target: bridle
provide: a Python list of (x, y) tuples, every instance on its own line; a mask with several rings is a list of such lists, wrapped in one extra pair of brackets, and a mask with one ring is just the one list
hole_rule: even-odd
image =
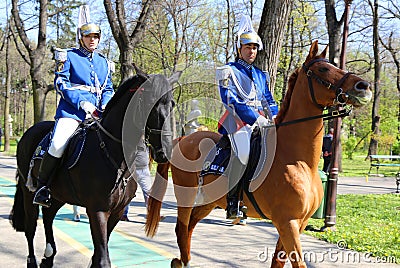
[[(305, 72), (308, 79), (308, 85), (311, 97), (314, 105), (318, 107), (322, 112), (327, 108), (316, 101), (312, 80), (313, 79), (324, 86), (330, 90), (335, 90), (335, 94), (334, 105), (338, 106), (344, 106), (348, 98), (347, 93), (343, 92), (342, 85), (351, 74), (354, 74), (351, 72), (346, 72), (340, 80), (334, 84), (330, 82), (323, 79), (314, 73), (310, 68), (314, 63), (323, 61), (324, 62), (330, 62), (324, 58), (312, 59), (308, 64), (303, 64), (302, 68)], [(292, 120), (273, 125), (270, 127), (276, 127), (288, 125), (316, 119), (330, 120), (335, 118), (348, 116), (352, 111), (352, 106), (348, 105), (343, 109), (337, 109), (330, 112), (314, 116)]]
[(315, 105), (323, 111), (325, 107), (317, 103), (314, 92), (313, 84), (312, 83), (312, 79), (316, 80), (316, 81), (329, 89), (335, 90), (335, 104), (341, 104), (341, 105), (345, 104), (348, 98), (347, 92), (346, 94), (341, 87), (347, 78), (354, 73), (346, 72), (345, 74), (337, 83), (333, 84), (321, 78), (313, 72), (310, 68), (314, 63), (319, 62), (330, 62), (324, 58), (320, 58), (312, 60), (306, 64), (304, 63), (302, 67), (306, 74), (307, 75), (310, 94)]
[[(174, 132), (170, 131), (164, 130), (161, 125), (161, 129), (151, 128), (147, 126), (147, 124), (145, 125), (144, 134), (144, 141), (146, 145), (147, 146), (149, 147), (151, 151), (155, 153), (156, 151), (154, 147), (150, 142), (150, 135), (158, 135), (162, 137), (163, 136), (172, 136)], [(162, 138), (160, 138), (160, 139), (162, 143)]]

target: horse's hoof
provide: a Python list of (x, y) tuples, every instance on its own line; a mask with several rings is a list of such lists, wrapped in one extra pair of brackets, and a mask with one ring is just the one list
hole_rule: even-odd
[(178, 258), (174, 258), (171, 262), (171, 268), (182, 268), (182, 263)]
[(33, 255), (33, 257), (29, 257), (28, 255), (27, 260), (27, 268), (37, 268), (37, 264), (36, 259)]
[(49, 257), (51, 258), (42, 258), (40, 266), (40, 268), (49, 268), (53, 267), (54, 257)]

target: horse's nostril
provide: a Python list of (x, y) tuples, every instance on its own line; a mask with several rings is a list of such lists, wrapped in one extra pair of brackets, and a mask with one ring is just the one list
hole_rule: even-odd
[(365, 81), (360, 81), (355, 84), (355, 89), (358, 90), (365, 90), (369, 88), (370, 86), (371, 85), (367, 82)]

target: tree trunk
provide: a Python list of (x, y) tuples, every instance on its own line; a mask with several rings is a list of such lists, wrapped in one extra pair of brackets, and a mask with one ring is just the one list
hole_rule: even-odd
[[(339, 67), (345, 70), (345, 58), (342, 59), (340, 58), (345, 56), (344, 50), (341, 54), (341, 48), (345, 48), (342, 46), (348, 41), (344, 40), (341, 43), (342, 32), (342, 28), (345, 21), (346, 9), (344, 10), (340, 20), (337, 20), (336, 15), (336, 11), (337, 5), (334, 0), (325, 0), (325, 6), (327, 26), (328, 31), (329, 45), (329, 61)], [(338, 167), (339, 171), (342, 171), (342, 156), (341, 143), (338, 139), (337, 144), (338, 148), (339, 147), (337, 155)], [(336, 127), (333, 119), (328, 122), (328, 129)], [(346, 6), (351, 4), (352, 0), (348, 0), (344, 2)], [(333, 108), (329, 108), (329, 112), (337, 108), (331, 107)], [(339, 123), (340, 127), (341, 127), (341, 122)], [(349, 29), (343, 29), (347, 31)]]
[(31, 58), (30, 73), (32, 81), (33, 94), (34, 112), (34, 122), (36, 123), (45, 120), (45, 110), (46, 104), (45, 106), (47, 86), (44, 80), (42, 75), (44, 71), (42, 67), (44, 58), (37, 55), (45, 55), (45, 49), (39, 48), (31, 52)]
[[(393, 37), (394, 33), (393, 30), (390, 34), (389, 39), (387, 44), (386, 45), (380, 37), (380, 42), (386, 50), (388, 50), (392, 57), (395, 65), (396, 67), (396, 87), (399, 94), (400, 96), (400, 62), (397, 55), (399, 51), (393, 47)], [(398, 99), (397, 115), (398, 125), (398, 129), (396, 138), (399, 140), (400, 138), (400, 99)]]
[(10, 40), (7, 36), (6, 40), (6, 85), (4, 115), (4, 150), (5, 152), (9, 151), (10, 147), (10, 124), (9, 120), (10, 114), (10, 103), (11, 81), (11, 67), (9, 51)]
[(325, 6), (327, 26), (328, 30), (329, 42), (329, 61), (337, 66), (340, 65), (338, 61), (340, 52), (341, 44), (340, 40), (342, 32), (342, 27), (344, 20), (344, 12), (342, 15), (341, 19), (339, 20), (336, 19), (336, 7), (335, 0), (325, 0)]
[(368, 155), (377, 154), (378, 146), (378, 140), (375, 138), (378, 137), (380, 133), (379, 125), (380, 125), (379, 107), (380, 105), (380, 71), (381, 65), (379, 55), (379, 39), (378, 26), (379, 22), (378, 11), (378, 0), (375, 0), (373, 6), (373, 39), (374, 61), (374, 94), (372, 112), (372, 120), (371, 129), (373, 133), (370, 142), (368, 153)]
[[(34, 117), (34, 123), (35, 123), (45, 120), (45, 93), (47, 89), (47, 86), (43, 78), (43, 74), (45, 73), (42, 68), (46, 53), (46, 35), (48, 16), (48, 0), (40, 0), (38, 30), (38, 41), (35, 48), (34, 45), (29, 39), (20, 16), (20, 12), (18, 8), (18, 0), (12, 0), (12, 13), (19, 36), (25, 48), (29, 55), (30, 75), (31, 75), (33, 95)], [(25, 55), (21, 55), (26, 59)]]
[(121, 81), (123, 81), (127, 78), (133, 75), (132, 55), (135, 47), (142, 39), (145, 28), (147, 24), (147, 19), (154, 6), (156, 0), (147, 0), (142, 2), (142, 10), (133, 29), (131, 34), (129, 33), (127, 24), (126, 23), (125, 9), (124, 0), (115, 0), (115, 8), (113, 5), (111, 0), (104, 0), (104, 5), (109, 23), (120, 52), (120, 61), (121, 67), (120, 71), (121, 75)]
[[(290, 18), (288, 23), (287, 26), (287, 37), (283, 40), (287, 40), (285, 42), (283, 54), (283, 59), (282, 59), (285, 63), (286, 68), (284, 68), (280, 71), (283, 77), (283, 82), (281, 98), (279, 101), (281, 104), (284, 99), (286, 94), (286, 92), (289, 78), (292, 71), (294, 50), (295, 43), (294, 36), (294, 22), (293, 18)], [(291, 39), (289, 43), (289, 38)]]
[(282, 47), (284, 34), (287, 24), (292, 5), (292, 1), (286, 0), (273, 0), (265, 2), (258, 31), (259, 36), (260, 36), (264, 46), (264, 50), (260, 51), (256, 60), (256, 64), (260, 69), (268, 71), (271, 78), (269, 88), (272, 94), (275, 86), (278, 64)]
[(133, 49), (128, 43), (127, 46), (123, 48), (123, 51), (120, 51), (120, 55), (119, 58), (121, 65), (120, 73), (121, 75), (121, 82), (130, 77), (134, 75), (133, 68), (132, 69), (133, 64), (133, 60), (132, 57), (133, 53)]
[(231, 36), (232, 32), (231, 27), (231, 11), (230, 13), (231, 8), (230, 4), (230, 0), (226, 0), (227, 8), (227, 29), (227, 36), (225, 48), (225, 62), (227, 63), (229, 62), (231, 45)]

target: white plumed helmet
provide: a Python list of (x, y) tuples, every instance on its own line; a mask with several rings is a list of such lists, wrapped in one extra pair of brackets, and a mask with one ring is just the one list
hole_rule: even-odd
[(257, 33), (255, 31), (252, 25), (251, 18), (247, 15), (242, 15), (239, 25), (239, 27), (237, 35), (238, 36), (237, 41), (236, 47), (237, 51), (240, 51), (241, 45), (249, 44), (250, 43), (254, 43), (258, 45), (258, 50), (262, 50), (263, 49), (263, 45), (261, 39)]

